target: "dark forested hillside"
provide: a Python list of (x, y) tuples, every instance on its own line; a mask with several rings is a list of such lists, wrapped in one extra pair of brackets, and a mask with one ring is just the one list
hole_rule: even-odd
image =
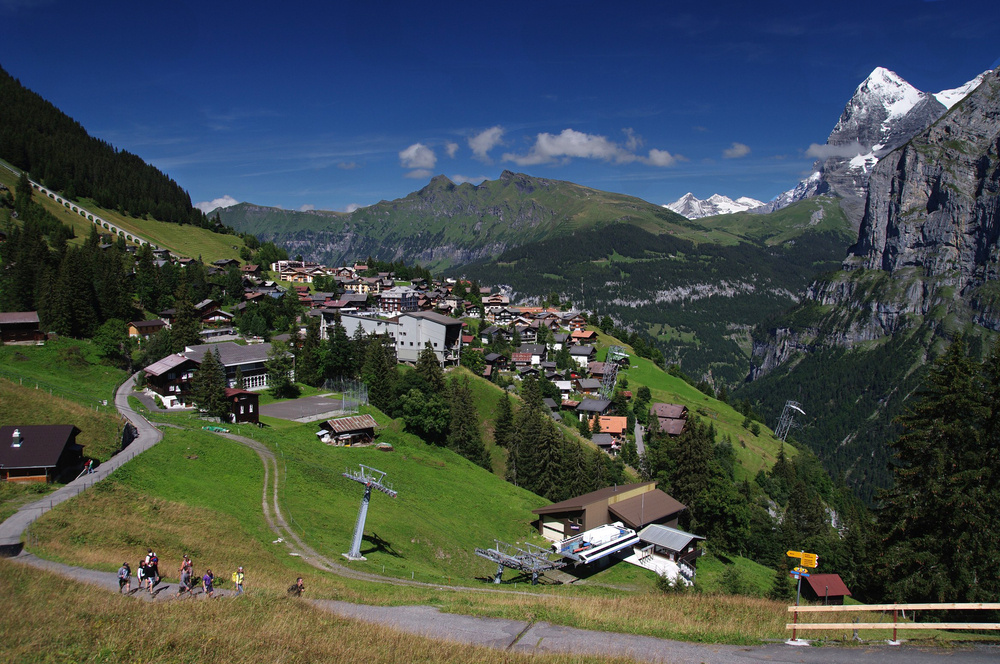
[(562, 238), (525, 245), (504, 252), (495, 260), (474, 263), (455, 270), (484, 284), (507, 284), (520, 296), (545, 297), (554, 292), (587, 310), (610, 316), (618, 327), (652, 335), (669, 363), (677, 363), (692, 377), (708, 376), (718, 384), (734, 385), (742, 381), (749, 368), (749, 329), (794, 304), (796, 294), (820, 271), (837, 267), (845, 249), (843, 234), (832, 232), (811, 233), (798, 237), (793, 247), (749, 242), (738, 245), (697, 244), (668, 234), (654, 235), (633, 225), (617, 224), (593, 231), (579, 232)]
[(190, 196), (167, 176), (135, 155), (117, 149), (104, 141), (91, 137), (82, 126), (0, 68), (0, 158), (30, 173), (32, 178), (72, 199), (90, 198), (103, 208), (120, 210), (138, 217), (149, 215), (161, 221), (208, 226), (208, 222), (202, 212), (192, 207)]

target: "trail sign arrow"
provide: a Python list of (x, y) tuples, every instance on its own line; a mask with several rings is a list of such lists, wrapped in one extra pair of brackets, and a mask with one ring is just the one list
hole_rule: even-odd
[(801, 559), (801, 565), (805, 567), (816, 568), (818, 565), (818, 554), (806, 553), (804, 551), (800, 559)]
[(800, 558), (804, 555), (803, 552), (797, 551), (787, 551), (786, 554), (789, 557), (796, 558)]

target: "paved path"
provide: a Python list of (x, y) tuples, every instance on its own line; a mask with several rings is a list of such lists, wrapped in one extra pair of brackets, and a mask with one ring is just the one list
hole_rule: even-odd
[(137, 436), (127, 447), (107, 461), (97, 466), (92, 473), (80, 476), (46, 497), (22, 507), (13, 515), (0, 524), (0, 553), (7, 555), (16, 555), (21, 549), (21, 536), (31, 523), (54, 506), (77, 495), (97, 482), (103, 479), (116, 469), (142, 452), (154, 445), (162, 439), (162, 433), (129, 406), (127, 400), (132, 391), (137, 374), (124, 382), (115, 393), (115, 404), (120, 413), (136, 427)]
[(634, 429), (637, 453), (640, 457), (645, 454), (644, 438), (645, 428), (640, 424), (636, 422)]

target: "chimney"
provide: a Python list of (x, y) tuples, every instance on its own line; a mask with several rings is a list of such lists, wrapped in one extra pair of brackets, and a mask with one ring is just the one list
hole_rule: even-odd
[(12, 435), (12, 447), (19, 448), (23, 441), (19, 429), (15, 428), (15, 429)]

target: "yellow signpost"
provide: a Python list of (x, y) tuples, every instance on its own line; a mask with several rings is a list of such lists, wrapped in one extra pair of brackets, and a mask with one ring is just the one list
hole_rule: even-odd
[[(816, 568), (818, 565), (818, 555), (814, 553), (790, 550), (785, 553), (789, 557), (799, 559), (800, 565), (795, 567), (792, 571), (792, 575), (797, 579), (796, 606), (799, 606), (801, 591), (801, 578), (810, 576), (808, 568)], [(792, 636), (793, 642), (796, 638), (796, 630), (793, 626), (793, 634)]]
[(818, 565), (818, 555), (816, 554), (803, 552), (800, 557), (801, 565), (805, 567), (816, 568)]

